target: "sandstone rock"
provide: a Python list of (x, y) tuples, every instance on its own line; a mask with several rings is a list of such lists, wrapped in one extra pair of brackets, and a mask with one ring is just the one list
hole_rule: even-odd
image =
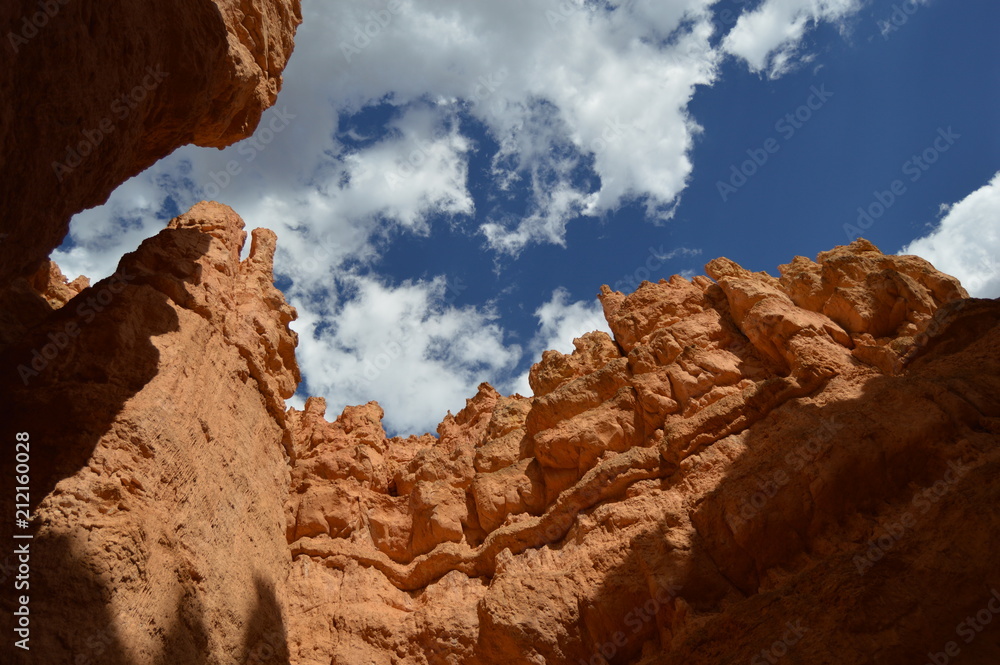
[[(32, 521), (31, 592), (32, 637), (30, 663), (244, 662), (252, 651), (266, 645), (275, 653), (287, 653), (284, 629), (287, 542), (283, 536), (288, 480), (283, 402), (300, 379), (294, 357), (295, 335), (286, 327), (295, 314), (270, 282), (272, 233), (256, 231), (249, 259), (240, 262), (244, 223), (225, 206), (201, 203), (122, 260), (116, 275), (85, 288), (2, 352), (2, 419), (11, 430), (30, 433)], [(66, 343), (42, 365), (32, 365), (32, 353), (62, 335)], [(4, 456), (2, 471), (12, 477), (12, 456)], [(3, 594), (4, 616), (11, 617), (10, 594)], [(4, 534), (13, 527), (4, 513)]]
[[(329, 423), (324, 400), (311, 397), (302, 411), (284, 408), (299, 382), (291, 310), (273, 284), (274, 233), (255, 230), (248, 259), (239, 260), (246, 234), (233, 210), (201, 203), (125, 258), (111, 279), (68, 282), (45, 256), (63, 237), (70, 214), (103, 201), (116, 185), (184, 143), (221, 147), (248, 135), (277, 92), (300, 13), (298, 1), (173, 0), (166, 3), (42, 3), (12, 2), (0, 9), (11, 61), (0, 84), (0, 164), (6, 224), (0, 259), (0, 422), (31, 439), (31, 651), (11, 650), (16, 663), (205, 663), (347, 665), (796, 662), (813, 664), (942, 662), (957, 646), (963, 663), (1000, 662), (992, 620), (1000, 586), (1000, 484), (1000, 303), (970, 299), (957, 282), (916, 257), (887, 256), (865, 240), (781, 266), (778, 278), (717, 258), (699, 278), (644, 282), (632, 295), (601, 288), (601, 303), (614, 337), (595, 332), (577, 339), (573, 354), (546, 352), (529, 374), (533, 397), (504, 397), (487, 384), (432, 435), (387, 438), (377, 403), (350, 407)], [(11, 636), (14, 598), (1, 595), (5, 634)], [(13, 456), (6, 455), (0, 473), (14, 477)], [(0, 570), (8, 581), (15, 561), (8, 555)], [(48, 8), (36, 31), (25, 20)], [(15, 529), (8, 510), (0, 520), (7, 535)]]
[[(910, 663), (942, 648), (961, 620), (985, 606), (996, 586), (1000, 524), (990, 509), (1000, 498), (994, 478), (1000, 466), (1000, 304), (968, 299), (958, 284), (911, 257), (886, 257), (865, 241), (788, 264), (779, 279), (718, 259), (706, 267), (712, 277), (644, 283), (631, 295), (602, 289), (601, 298), (614, 338), (593, 332), (576, 341), (573, 354), (546, 352), (530, 374), (536, 395), (504, 397), (486, 383), (458, 414), (446, 416), (434, 435), (387, 438), (378, 403), (353, 406), (329, 423), (324, 399), (310, 397), (302, 411), (284, 408), (299, 381), (291, 309), (272, 284), (273, 233), (257, 230), (247, 260), (241, 261), (242, 221), (224, 205), (200, 204), (123, 259), (117, 275), (93, 285), (68, 283), (51, 264), (5, 289), (7, 301), (21, 307), (4, 332), (3, 366), (31, 368), (32, 352), (77, 325), (78, 333), (34, 374), (7, 373), (1, 417), (37, 441), (32, 613), (48, 628), (35, 633), (32, 657), (51, 662), (161, 662), (469, 664), (738, 662), (788, 652), (788, 662)], [(985, 637), (962, 649), (971, 662), (990, 662), (999, 654)]]
[(84, 289), (90, 286), (90, 280), (82, 275), (71, 282), (64, 276), (59, 268), (54, 262), (46, 261), (28, 281), (32, 289), (45, 299), (52, 309), (57, 309), (63, 306)]
[[(533, 398), (502, 398), (486, 387), (414, 455), (406, 443), (406, 468), (395, 484), (411, 501), (379, 501), (381, 533), (400, 523), (423, 533), (405, 557), (383, 544), (324, 535), (291, 541), (296, 576), (318, 570), (325, 584), (368, 583), (372, 590), (349, 601), (364, 621), (326, 602), (330, 621), (318, 621), (312, 608), (323, 604), (323, 593), (300, 584), (289, 616), (293, 663), (351, 662), (351, 658), (410, 663), (718, 662), (753, 658), (787, 634), (789, 622), (804, 621), (793, 646), (801, 662), (871, 662), (906, 663), (932, 648), (978, 599), (984, 581), (997, 579), (990, 553), (1000, 532), (992, 522), (983, 533), (964, 526), (963, 565), (948, 565), (943, 525), (953, 519), (969, 524), (973, 501), (995, 501), (984, 478), (998, 459), (1000, 306), (966, 299), (959, 285), (913, 257), (886, 257), (865, 240), (821, 254), (815, 263), (798, 257), (777, 279), (721, 259), (708, 264), (709, 278), (647, 282), (629, 296), (603, 288), (601, 298), (615, 340), (595, 332), (577, 340), (574, 354), (546, 353), (530, 373)], [(936, 610), (923, 612), (923, 586), (904, 586), (912, 571), (947, 569), (961, 597), (947, 600), (936, 590)], [(967, 496), (972, 481), (980, 484), (976, 499), (937, 502), (925, 518), (926, 490)], [(885, 531), (895, 534), (887, 551), (865, 564), (872, 543)], [(874, 610), (866, 576), (891, 593)], [(923, 532), (896, 548), (901, 520)], [(436, 599), (416, 609), (391, 589)]]
[(0, 6), (0, 25), (4, 39), (3, 75), (0, 79), (0, 172), (0, 197), (5, 207), (5, 236), (0, 243), (0, 284), (34, 271), (66, 234), (70, 217), (78, 211), (102, 204), (117, 185), (188, 142), (207, 147), (223, 147), (252, 134), (264, 110), (274, 103), (301, 14), (298, 0), (239, 2), (235, 0), (171, 0), (156, 3), (104, 2), (98, 12), (84, 3), (11, 1)]

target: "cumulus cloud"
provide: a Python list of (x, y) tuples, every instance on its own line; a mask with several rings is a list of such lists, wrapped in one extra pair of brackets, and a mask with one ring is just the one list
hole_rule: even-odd
[[(184, 147), (116, 189), (106, 205), (81, 213), (72, 222), (70, 244), (53, 256), (71, 278), (82, 273), (96, 279), (112, 273), (119, 258), (162, 227), (166, 220), (204, 199), (227, 203), (252, 227), (270, 227), (280, 236), (275, 268), (300, 314), (300, 362), (310, 391), (329, 397), (331, 408), (378, 397), (399, 430), (432, 427), (446, 408), (456, 408), (482, 378), (510, 376), (523, 351), (506, 342), (506, 334), (489, 307), (457, 308), (442, 300), (440, 278), (397, 285), (370, 271), (389, 242), (426, 233), (443, 218), (478, 234), (494, 256), (516, 257), (531, 243), (564, 244), (567, 226), (582, 215), (600, 217), (627, 203), (640, 203), (651, 221), (671, 218), (692, 173), (691, 148), (701, 128), (687, 109), (698, 86), (715, 83), (721, 59), (732, 53), (775, 75), (786, 69), (811, 22), (842, 19), (856, 4), (847, 0), (769, 0), (743, 14), (721, 48), (714, 46), (713, 0), (509, 0), (500, 4), (454, 0), (374, 0), (334, 3), (308, 1), (277, 106), (266, 112), (255, 136), (223, 150)], [(592, 303), (572, 303), (559, 291), (538, 312), (541, 327), (530, 345), (532, 353), (547, 347), (567, 348), (574, 336), (601, 325), (578, 326), (597, 307)], [(471, 156), (483, 148), (473, 136), (489, 138), (487, 200), (516, 202), (516, 217), (499, 204), (480, 211), (469, 187)], [(356, 376), (393, 341), (411, 329), (415, 337), (392, 367), (370, 383), (342, 383), (344, 376)], [(360, 335), (362, 317), (381, 327)], [(388, 319), (379, 319), (381, 306), (395, 313)]]
[(725, 36), (722, 47), (725, 52), (743, 59), (753, 71), (761, 72), (766, 71), (770, 77), (775, 78), (785, 73), (798, 62), (811, 60), (811, 56), (799, 56), (800, 44), (808, 28), (821, 21), (840, 22), (860, 8), (860, 0), (766, 0), (753, 10), (742, 14), (731, 31)]
[[(62, 256), (69, 271), (111, 272), (108, 262), (163, 223), (153, 215), (184, 209), (204, 198), (231, 204), (252, 225), (328, 231), (344, 230), (352, 241), (343, 254), (367, 252), (366, 236), (383, 233), (390, 224), (420, 233), (433, 214), (474, 215), (467, 184), (470, 143), (458, 130), (461, 117), (480, 123), (498, 145), (491, 176), (499, 193), (516, 185), (527, 186), (529, 213), (521, 218), (499, 217), (483, 220), (480, 232), (495, 251), (515, 255), (530, 242), (563, 243), (567, 223), (582, 215), (600, 215), (631, 199), (642, 199), (651, 217), (669, 217), (692, 170), (688, 154), (699, 127), (686, 110), (696, 86), (714, 82), (718, 56), (711, 48), (711, 0), (686, 0), (674, 3), (633, 0), (611, 12), (606, 5), (578, 0), (544, 3), (516, 0), (504, 4), (408, 0), (390, 3), (368, 0), (355, 3), (308, 3), (277, 108), (268, 111), (255, 137), (221, 151), (185, 147), (119, 188), (106, 206), (77, 216), (70, 237), (82, 249)], [(352, 115), (380, 103), (394, 111), (372, 140), (341, 124)], [(406, 171), (417, 174), (389, 180), (388, 175)], [(85, 227), (111, 230), (99, 238)], [(281, 201), (281, 217), (275, 217), (275, 201)]]
[(988, 183), (955, 204), (943, 206), (943, 216), (935, 228), (927, 235), (913, 241), (901, 250), (900, 254), (914, 254), (926, 259), (940, 270), (958, 278), (969, 293), (974, 297), (991, 298), (1000, 297), (1000, 172), (997, 172)]
[[(116, 259), (158, 228), (163, 219), (205, 198), (231, 204), (251, 225), (345, 234), (344, 257), (371, 256), (370, 238), (396, 227), (426, 233), (428, 218), (441, 213), (472, 218), (476, 210), (467, 187), (470, 141), (458, 130), (462, 118), (478, 121), (499, 147), (492, 159), (492, 185), (498, 192), (527, 191), (527, 214), (515, 217), (501, 213), (479, 219), (479, 231), (493, 251), (514, 255), (530, 243), (564, 243), (566, 225), (579, 216), (602, 215), (627, 202), (641, 200), (650, 219), (670, 218), (693, 170), (689, 154), (700, 127), (686, 109), (698, 85), (713, 85), (724, 53), (744, 58), (751, 68), (778, 74), (787, 69), (808, 26), (818, 21), (839, 21), (857, 9), (858, 0), (768, 0), (742, 14), (719, 48), (712, 48), (714, 0), (607, 0), (513, 0), (503, 3), (470, 3), (459, 0), (362, 0), (350, 3), (307, 3), (278, 107), (267, 112), (256, 136), (222, 151), (185, 147), (117, 189), (107, 205), (78, 215), (70, 233), (77, 250), (60, 254), (68, 272), (89, 272), (94, 279), (112, 271)], [(392, 109), (382, 126), (370, 127), (374, 140), (343, 122), (374, 104)], [(406, 171), (410, 176), (388, 180), (387, 175)]]
[(295, 299), (300, 317), (292, 326), (300, 334), (297, 356), (311, 393), (326, 396), (334, 418), (343, 406), (377, 399), (386, 411), (385, 425), (390, 432), (408, 434), (432, 429), (448, 409), (456, 413), (482, 382), (512, 371), (522, 356), (520, 346), (505, 344), (504, 333), (492, 312), (476, 307), (456, 307), (448, 303), (448, 287), (443, 278), (419, 282), (408, 282), (393, 288), (372, 277), (345, 275), (340, 279), (340, 293), (317, 299)]

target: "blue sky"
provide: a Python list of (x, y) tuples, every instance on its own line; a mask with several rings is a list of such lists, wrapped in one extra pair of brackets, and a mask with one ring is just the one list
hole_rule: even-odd
[(331, 419), (347, 404), (380, 400), (390, 432), (431, 431), (447, 410), (457, 411), (485, 379), (503, 391), (528, 393), (526, 371), (547, 347), (569, 352), (573, 337), (603, 325), (594, 296), (603, 283), (631, 292), (640, 280), (699, 274), (704, 263), (718, 255), (776, 275), (776, 265), (846, 243), (858, 230), (888, 253), (915, 252), (962, 279), (975, 296), (1000, 297), (1000, 50), (996, 36), (1000, 4), (993, 2), (818, 0), (659, 0), (472, 3), (447, 0), (378, 0), (324, 4), (308, 0), (282, 94), (252, 139), (222, 151), (185, 147), (120, 187), (106, 205), (77, 215), (66, 243), (53, 256), (68, 274), (109, 275), (120, 256), (163, 227), (164, 220), (205, 197), (232, 205), (249, 225), (273, 228), (279, 234), (278, 285), (299, 311), (299, 360), (305, 380), (293, 403), (312, 393), (327, 397)]

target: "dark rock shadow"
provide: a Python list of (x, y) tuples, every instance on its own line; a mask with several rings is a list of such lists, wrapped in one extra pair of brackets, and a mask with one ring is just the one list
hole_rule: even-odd
[[(580, 624), (591, 653), (582, 661), (595, 665), (758, 662), (818, 665), (849, 662), (888, 665), (929, 662), (930, 654), (941, 654), (937, 662), (1000, 662), (1000, 615), (973, 634), (965, 620), (986, 615), (992, 592), (999, 589), (1000, 514), (988, 508), (1000, 502), (1000, 426), (1000, 303), (979, 302), (954, 320), (901, 376), (875, 376), (858, 395), (821, 408), (806, 399), (793, 399), (772, 412), (741, 437), (748, 453), (731, 461), (714, 489), (690, 513), (697, 534), (673, 566), (669, 523), (634, 540), (627, 561), (606, 576), (593, 608), (585, 609)], [(676, 585), (682, 604), (656, 602), (651, 591), (659, 581)], [(606, 629), (620, 622), (623, 646)], [(954, 474), (956, 460), (972, 468), (965, 474)], [(677, 473), (660, 483), (664, 489), (680, 481)], [(944, 655), (950, 641), (963, 658)]]
[(73, 214), (104, 203), (115, 187), (188, 142), (220, 147), (256, 127), (262, 109), (251, 100), (239, 100), (246, 108), (239, 110), (231, 96), (240, 89), (223, 74), (232, 67), (227, 42), (229, 31), (217, 4), (209, 2), (134, 3), (123, 0), (110, 0), (99, 6), (76, 2), (40, 3), (34, 0), (8, 0), (0, 5), (0, 31), (5, 36), (0, 59), (0, 196), (4, 210), (0, 240), (0, 282), (29, 273), (64, 239)]
[[(0, 467), (6, 495), (0, 518), (0, 537), (7, 543), (30, 542), (30, 588), (17, 592), (9, 580), (16, 574), (18, 562), (5, 554), (0, 557), (0, 577), (6, 577), (0, 599), (3, 612), (2, 632), (8, 640), (14, 633), (13, 613), (21, 593), (30, 595), (31, 651), (23, 651), (6, 644), (3, 649), (22, 663), (127, 663), (115, 626), (122, 617), (110, 617), (108, 606), (112, 591), (100, 579), (107, 566), (91, 558), (78, 559), (72, 540), (86, 539), (86, 534), (50, 530), (34, 521), (28, 530), (17, 527), (11, 479), (18, 475), (14, 445), (17, 432), (29, 433), (30, 500), (25, 508), (31, 515), (62, 479), (72, 476), (88, 465), (96, 446), (112, 428), (125, 403), (151, 381), (157, 373), (160, 355), (151, 338), (178, 330), (180, 323), (167, 295), (152, 284), (163, 277), (142, 268), (141, 262), (155, 253), (159, 236), (145, 241), (138, 251), (124, 258), (117, 274), (88, 288), (0, 352), (0, 425), (5, 443)], [(178, 611), (179, 623), (167, 638), (166, 663), (202, 663), (194, 655), (207, 641), (197, 604), (186, 598)], [(194, 229), (174, 229), (161, 232), (185, 236), (186, 260), (194, 263), (210, 246), (211, 236)], [(194, 270), (183, 278), (175, 277), (181, 288), (198, 283), (201, 271)], [(15, 541), (12, 534), (34, 534), (34, 540)]]
[(289, 665), (289, 654), (287, 644), (287, 632), (280, 605), (277, 599), (273, 585), (258, 575), (255, 579), (257, 594), (257, 604), (251, 615), (244, 632), (242, 654), (239, 661), (240, 665)]

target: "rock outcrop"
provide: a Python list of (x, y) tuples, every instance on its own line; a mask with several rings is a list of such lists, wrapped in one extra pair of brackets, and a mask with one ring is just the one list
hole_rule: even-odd
[[(377, 403), (351, 407), (328, 423), (324, 400), (312, 397), (301, 411), (283, 406), (298, 384), (292, 310), (272, 284), (273, 233), (255, 230), (248, 258), (241, 261), (242, 222), (229, 208), (205, 202), (124, 258), (116, 274), (93, 285), (67, 280), (50, 264), (6, 291), (20, 315), (4, 319), (0, 416), (11, 432), (30, 431), (32, 501), (32, 662), (115, 663), (202, 662), (319, 664), (698, 663), (778, 660), (808, 663), (908, 663), (945, 650), (967, 616), (978, 616), (1000, 584), (997, 468), (1000, 463), (1000, 303), (969, 299), (959, 284), (916, 257), (885, 256), (865, 240), (783, 266), (779, 277), (750, 272), (723, 258), (708, 263), (708, 277), (643, 283), (632, 295), (602, 289), (601, 298), (613, 336), (596, 332), (581, 336), (572, 355), (548, 351), (529, 373), (533, 396), (503, 396), (487, 384), (432, 435), (387, 438)], [(997, 640), (984, 635), (959, 647), (970, 663), (997, 657)]]
[[(114, 275), (70, 296), (81, 284), (67, 285), (49, 268), (35, 309), (50, 309), (0, 355), (1, 416), (9, 441), (17, 431), (29, 433), (31, 509), (33, 513), (30, 570), (31, 651), (11, 650), (27, 663), (149, 663), (246, 662), (248, 654), (265, 647), (284, 654), (284, 579), (290, 561), (284, 531), (284, 506), (289, 482), (285, 451), (291, 447), (283, 400), (292, 395), (300, 377), (293, 353), (297, 338), (287, 327), (296, 315), (272, 284), (273, 232), (255, 230), (248, 259), (240, 262), (244, 222), (224, 205), (200, 204), (123, 259)], [(11, 595), (3, 594), (5, 623), (12, 619)], [(4, 455), (3, 472), (13, 478), (13, 455)], [(3, 514), (4, 533), (11, 534), (10, 514)]]
[[(350, 408), (332, 424), (324, 420), (321, 400), (288, 414), (294, 442), (287, 532), (294, 561), (289, 578), (289, 648), (294, 663), (719, 663), (795, 654), (790, 663), (909, 663), (945, 646), (964, 617), (987, 603), (1000, 578), (992, 553), (1000, 546), (1000, 517), (980, 512), (1000, 499), (1000, 489), (990, 480), (1000, 462), (1000, 305), (969, 299), (959, 284), (916, 257), (890, 257), (861, 240), (820, 255), (815, 262), (799, 256), (775, 278), (718, 258), (706, 266), (709, 277), (645, 283), (629, 296), (604, 287), (600, 296), (614, 337), (593, 332), (577, 340), (574, 354), (547, 352), (529, 374), (534, 397), (503, 397), (485, 383), (463, 411), (440, 424), (437, 438), (386, 439), (377, 404)], [(984, 639), (962, 648), (971, 661), (997, 656), (997, 642)]]
[(11, 0), (0, 4), (0, 146), (0, 199), (4, 207), (4, 225), (0, 243), (0, 284), (33, 271), (65, 237), (71, 215), (104, 202), (117, 185), (186, 143), (220, 148), (251, 135), (265, 109), (274, 103), (301, 15), (299, 0), (168, 0), (152, 3), (111, 0), (96, 4), (63, 0)]
[(67, 281), (46, 256), (62, 240), (71, 214), (104, 201), (113, 187), (184, 143), (220, 147), (249, 135), (276, 94), (300, 16), (299, 0), (198, 0), (91, 4), (52, 0), (4, 4), (0, 118), (5, 226), (0, 241), (0, 416), (9, 451), (21, 440), (24, 460), (5, 453), (0, 473), (15, 480), (27, 527), (12, 510), (0, 513), (2, 536), (27, 553), (0, 557), (2, 633), (30, 627), (30, 651), (5, 647), (14, 663), (298, 665), (857, 663), (1000, 663), (1000, 565), (1000, 483), (1000, 302), (970, 299), (957, 282), (916, 257), (886, 256), (865, 240), (780, 267), (778, 278), (717, 258), (702, 277), (643, 283), (632, 295), (602, 289), (600, 297), (612, 334), (588, 333), (570, 355), (547, 351), (529, 373), (533, 396), (503, 396), (487, 384), (432, 435), (387, 438), (378, 404), (349, 407), (329, 423), (324, 400), (312, 397), (301, 411), (284, 406), (299, 384), (292, 309), (273, 285), (274, 233), (257, 229), (245, 261), (243, 222), (225, 205), (201, 203), (123, 259), (113, 277)]

